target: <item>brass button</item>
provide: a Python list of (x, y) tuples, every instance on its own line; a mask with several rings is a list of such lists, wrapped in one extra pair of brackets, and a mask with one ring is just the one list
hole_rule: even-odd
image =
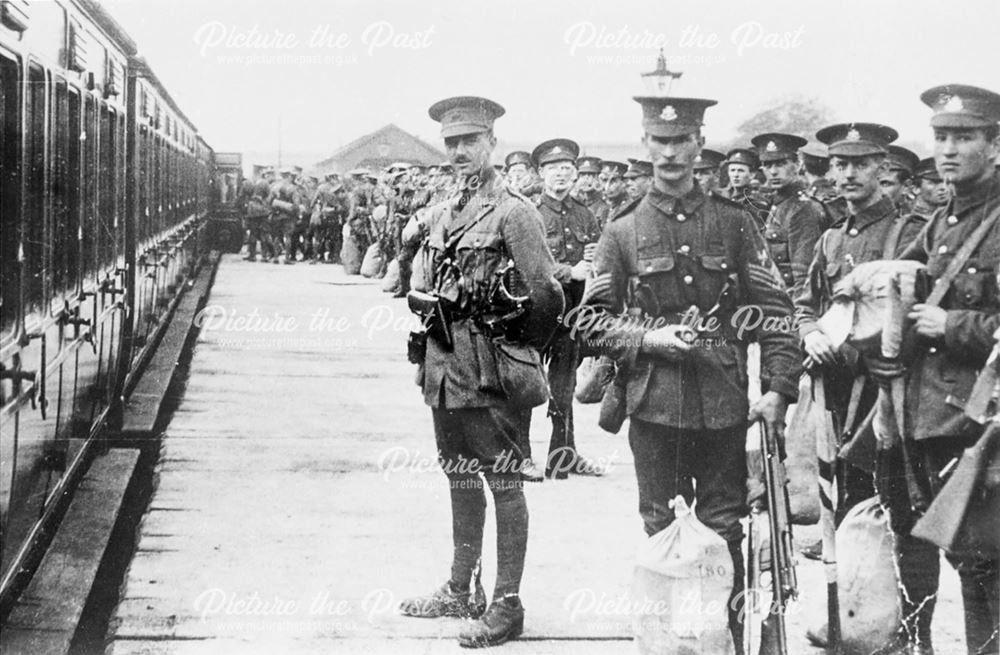
[(685, 275), (683, 278), (684, 283), (689, 285), (693, 283), (694, 279), (693, 276), (689, 275)]
[(938, 250), (939, 255), (940, 254), (944, 254), (948, 252), (948, 248), (947, 245), (941, 245)]
[(652, 271), (653, 269), (652, 265), (650, 264), (651, 265), (647, 265), (646, 270), (648, 272)]
[(949, 225), (953, 225), (957, 224), (958, 220), (959, 220), (957, 216), (953, 215), (952, 215), (947, 218), (947, 222)]
[(676, 215), (677, 221), (682, 222), (686, 221), (687, 217), (683, 214), (680, 213)]
[(974, 267), (970, 267), (967, 271), (968, 274), (973, 274), (977, 273), (977, 269)]
[(722, 262), (720, 266), (723, 270), (727, 269), (728, 268), (728, 264), (726, 262)]
[(689, 253), (691, 249), (689, 245), (685, 244), (680, 247), (680, 252), (684, 254), (688, 254)]
[(858, 236), (859, 232), (857, 228), (851, 228), (848, 233), (849, 235), (853, 237)]

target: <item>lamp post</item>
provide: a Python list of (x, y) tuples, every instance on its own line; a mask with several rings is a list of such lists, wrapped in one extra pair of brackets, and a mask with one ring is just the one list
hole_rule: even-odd
[(650, 94), (656, 96), (668, 96), (670, 92), (670, 88), (672, 81), (681, 77), (682, 72), (674, 72), (667, 69), (665, 55), (661, 48), (657, 60), (657, 66), (655, 70), (647, 73), (642, 73), (641, 76)]

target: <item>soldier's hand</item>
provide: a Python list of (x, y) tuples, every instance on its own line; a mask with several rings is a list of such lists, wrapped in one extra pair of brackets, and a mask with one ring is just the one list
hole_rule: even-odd
[(756, 401), (750, 409), (747, 417), (749, 422), (753, 423), (762, 420), (770, 431), (781, 444), (784, 440), (785, 418), (787, 412), (788, 400), (782, 395), (774, 391), (769, 391)]
[(906, 372), (906, 367), (902, 362), (895, 360), (885, 359), (881, 357), (865, 357), (864, 363), (867, 370), (881, 385), (895, 378), (902, 377)]
[(915, 321), (915, 329), (919, 335), (932, 339), (942, 339), (945, 335), (947, 316), (947, 311), (939, 307), (922, 303), (914, 305), (911, 311), (908, 315), (908, 319)]
[(583, 257), (584, 261), (591, 262), (593, 261), (597, 246), (596, 242), (592, 243), (589, 243), (584, 246), (584, 250)]
[(681, 361), (692, 348), (693, 332), (689, 327), (682, 325), (668, 325), (646, 332), (643, 336), (640, 348), (642, 353), (663, 358), (672, 361)]
[(827, 335), (820, 330), (816, 330), (805, 335), (803, 346), (806, 353), (815, 363), (831, 365), (837, 362), (837, 353), (831, 341)]
[(572, 280), (583, 281), (590, 277), (592, 269), (592, 264), (588, 261), (582, 260), (571, 268), (570, 276)]

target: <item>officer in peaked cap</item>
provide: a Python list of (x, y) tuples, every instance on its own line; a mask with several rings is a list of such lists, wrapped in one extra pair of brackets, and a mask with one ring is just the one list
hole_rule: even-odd
[[(566, 300), (566, 310), (571, 313), (581, 303), (585, 281), (590, 277), (594, 249), (601, 230), (596, 218), (584, 204), (570, 193), (577, 174), (576, 162), (580, 147), (570, 139), (551, 139), (540, 144), (532, 151), (532, 158), (542, 178), (543, 190), (538, 204), (550, 252), (555, 262), (555, 277), (561, 284)], [(577, 368), (580, 362), (579, 345), (568, 326), (562, 325), (546, 351), (549, 361), (548, 378), (551, 395), (548, 414), (553, 424), (545, 472), (547, 476), (562, 479), (570, 474), (601, 475), (603, 470), (577, 453), (574, 434), (573, 403)]]
[[(670, 502), (678, 493), (697, 503), (699, 519), (727, 541), (735, 569), (729, 619), (737, 652), (742, 652), (741, 604), (745, 566), (741, 548), (743, 534), (741, 520), (746, 514), (746, 421), (763, 420), (780, 436), (788, 403), (796, 401), (802, 358), (795, 336), (783, 331), (762, 331), (755, 336), (761, 347), (761, 369), (770, 373), (763, 396), (750, 407), (746, 374), (747, 342), (735, 331), (733, 318), (740, 307), (752, 305), (768, 320), (791, 321), (792, 305), (752, 217), (739, 205), (718, 195), (705, 193), (694, 181), (694, 162), (701, 150), (703, 112), (716, 101), (690, 98), (636, 97), (643, 110), (644, 141), (653, 167), (654, 182), (648, 194), (636, 200), (609, 223), (600, 239), (595, 257), (595, 277), (588, 290), (579, 326), (587, 348), (615, 359), (626, 387), (624, 413), (630, 417), (629, 435), (638, 481), (640, 513), (649, 536), (667, 527), (675, 517)], [(614, 320), (625, 306), (643, 320)]]
[(648, 191), (652, 182), (653, 171), (651, 162), (632, 158), (628, 158), (629, 168), (623, 176), (630, 200), (633, 201), (644, 196)]
[(601, 160), (596, 157), (584, 156), (577, 159), (578, 178), (577, 186), (574, 192), (575, 197), (586, 205), (596, 219), (601, 230), (606, 223), (609, 215), (610, 206), (603, 196), (603, 192), (599, 182), (601, 171)]
[(807, 144), (807, 140), (794, 135), (779, 133), (764, 133), (754, 137), (751, 142), (757, 149), (761, 167), (765, 175), (771, 203), (763, 228), (763, 233), (771, 254), (793, 298), (797, 295), (805, 281), (816, 242), (826, 227), (826, 215), (821, 205), (807, 196), (804, 183), (798, 176), (798, 149)]
[[(425, 401), (431, 408), (438, 454), (450, 484), (454, 552), (449, 581), (430, 595), (405, 600), (399, 609), (407, 615), (425, 617), (481, 617), (463, 627), (458, 640), (463, 647), (488, 647), (518, 636), (523, 629), (524, 609), (518, 597), (528, 535), (528, 514), (518, 466), (525, 456), (520, 448), (532, 409), (548, 400), (547, 384), (537, 348), (550, 339), (563, 311), (563, 297), (536, 207), (501, 181), (490, 163), (496, 140), (492, 125), (505, 111), (499, 104), (484, 98), (465, 96), (435, 102), (428, 114), (440, 124), (446, 150), (460, 180), (459, 194), (451, 201), (431, 208), (426, 221), (431, 262), (424, 270), (428, 279), (413, 282), (415, 287), (435, 290), (433, 294), (410, 293), (411, 308), (422, 311), (429, 330), (424, 337), (415, 336), (410, 358), (423, 361), (419, 373)], [(488, 486), (494, 499), (498, 538), (496, 582), (492, 601), (483, 615), (485, 598), (478, 575), (482, 547), (486, 502), (484, 486)], [(425, 339), (422, 357), (417, 345)]]
[[(975, 245), (938, 305), (917, 304), (907, 317), (928, 347), (919, 350), (908, 364), (906, 399), (906, 429), (903, 435), (906, 458), (898, 457), (889, 478), (908, 480), (899, 490), (900, 502), (889, 505), (894, 530), (909, 528), (932, 504), (949, 515), (964, 516), (966, 506), (948, 506), (947, 497), (938, 496), (948, 469), (981, 436), (983, 428), (967, 418), (963, 407), (987, 361), (1000, 318), (1000, 297), (996, 276), (1000, 266), (1000, 178), (993, 164), (1000, 151), (998, 133), (1000, 118), (1000, 93), (969, 85), (949, 84), (929, 89), (919, 97), (933, 111), (930, 122), (934, 135), (934, 155), (937, 171), (955, 192), (946, 204), (933, 214), (920, 238), (913, 241), (901, 257), (924, 262), (931, 277), (940, 279), (949, 263), (961, 253), (964, 244)], [(947, 558), (960, 574), (965, 617), (966, 646), (969, 652), (1000, 653), (998, 622), (1000, 615), (1000, 571), (995, 542), (988, 549), (964, 544), (955, 535), (939, 532), (945, 525), (921, 523), (923, 537), (953, 549)], [(966, 481), (973, 487), (971, 497), (983, 497), (986, 481), (982, 479)], [(938, 571), (927, 567), (922, 572), (928, 594)], [(985, 223), (987, 231), (977, 245), (971, 235)], [(904, 614), (909, 609), (904, 594), (900, 593)], [(898, 560), (901, 569), (911, 567), (902, 556)], [(919, 583), (921, 573), (912, 571), (913, 580)], [(968, 407), (970, 415), (979, 412)]]
[(695, 178), (704, 191), (709, 192), (717, 190), (719, 186), (719, 179), (718, 175), (719, 169), (723, 162), (726, 158), (724, 154), (715, 150), (704, 148), (695, 160), (694, 171)]
[(910, 211), (928, 220), (936, 210), (947, 203), (950, 197), (948, 188), (941, 178), (937, 170), (934, 158), (930, 157), (920, 161), (915, 168), (914, 173), (916, 196)]
[(909, 213), (913, 199), (908, 184), (919, 161), (920, 157), (910, 150), (901, 146), (889, 144), (886, 162), (886, 169), (880, 177), (880, 182), (884, 192), (897, 207), (901, 216)]
[(623, 176), (628, 170), (628, 165), (622, 162), (610, 160), (601, 160), (601, 175), (603, 179), (603, 188), (604, 196), (610, 206), (609, 213), (609, 219), (630, 203), (625, 181)]

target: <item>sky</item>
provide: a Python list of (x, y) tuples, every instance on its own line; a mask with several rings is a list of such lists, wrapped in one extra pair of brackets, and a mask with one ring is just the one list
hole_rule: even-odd
[(881, 122), (897, 128), (902, 142), (930, 145), (929, 110), (918, 100), (921, 92), (940, 83), (968, 83), (1000, 91), (996, 62), (1000, 32), (1000, 3), (995, 0), (838, 0), (613, 1), (443, 0), (101, 0), (134, 39), (144, 57), (209, 144), (218, 151), (276, 152), (279, 143), (289, 162), (308, 165), (358, 137), (391, 122), (439, 147), (438, 127), (426, 111), (436, 100), (455, 95), (482, 95), (500, 102), (508, 111), (494, 126), (501, 142), (536, 143), (558, 136), (582, 143), (639, 143), (641, 110), (631, 97), (646, 92), (639, 74), (653, 70), (661, 46), (670, 67), (684, 75), (673, 84), (672, 95), (713, 98), (720, 102), (706, 112), (704, 132), (709, 144), (731, 141), (741, 122), (790, 95), (816, 99), (828, 107), (836, 120)]

